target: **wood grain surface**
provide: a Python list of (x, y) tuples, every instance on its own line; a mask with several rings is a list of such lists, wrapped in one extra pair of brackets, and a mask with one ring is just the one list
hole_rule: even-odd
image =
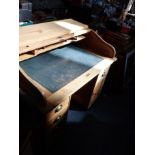
[(71, 19), (65, 19), (67, 20), (62, 20), (49, 22), (45, 23), (31, 25), (19, 28), (19, 54), (21, 54), (38, 48), (52, 44), (68, 39), (74, 36), (74, 33), (77, 33), (82, 30), (87, 29), (88, 29), (88, 26), (79, 22), (75, 21)]

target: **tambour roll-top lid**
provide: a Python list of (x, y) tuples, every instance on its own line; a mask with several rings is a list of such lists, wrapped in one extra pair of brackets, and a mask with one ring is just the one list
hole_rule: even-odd
[(19, 28), (19, 54), (22, 54), (39, 48), (43, 48), (43, 47), (57, 43), (68, 39), (85, 33), (89, 30), (87, 25), (81, 23), (71, 19), (67, 19), (63, 20), (55, 21), (43, 23), (31, 25)]

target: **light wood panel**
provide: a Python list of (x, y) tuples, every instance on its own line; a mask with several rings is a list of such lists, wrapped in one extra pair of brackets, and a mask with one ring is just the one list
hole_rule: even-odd
[(27, 59), (31, 58), (40, 54), (48, 51), (51, 50), (55, 49), (59, 47), (64, 46), (73, 42), (76, 42), (81, 40), (85, 38), (84, 36), (79, 36), (77, 37), (75, 39), (75, 37), (61, 42), (47, 46), (34, 50), (26, 53), (24, 53), (20, 55), (19, 56), (19, 61), (27, 60)]
[(99, 75), (95, 84), (93, 92), (89, 103), (88, 108), (91, 107), (91, 106), (99, 95), (100, 95), (100, 93), (105, 82), (106, 77), (108, 73), (110, 66), (113, 62), (115, 60), (108, 59), (107, 57), (103, 63), (103, 64), (100, 69), (101, 69), (101, 71)]
[(59, 42), (63, 40), (66, 40), (70, 38), (75, 36), (74, 33), (77, 33), (83, 30), (88, 29), (88, 26), (84, 24), (78, 22), (71, 19), (65, 19), (67, 20), (63, 20), (57, 21), (44, 23), (31, 25), (19, 28), (19, 54), (21, 54), (32, 50), (46, 46), (52, 44)]

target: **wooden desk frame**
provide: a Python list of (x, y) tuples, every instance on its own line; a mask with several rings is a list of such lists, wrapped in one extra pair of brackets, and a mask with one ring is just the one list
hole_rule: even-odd
[[(47, 44), (49, 42), (43, 42), (37, 46), (38, 44), (28, 47), (29, 51), (25, 51), (26, 48), (21, 46), (20, 49), (19, 61), (22, 61), (31, 58), (40, 54), (59, 47), (72, 43), (75, 45), (87, 50), (103, 58), (103, 60), (69, 83), (60, 89), (53, 93), (49, 91), (37, 82), (27, 75), (21, 67), (19, 68), (20, 72), (20, 88), (27, 92), (31, 97), (36, 99), (36, 104), (42, 112), (47, 113), (47, 123), (53, 124), (55, 119), (58, 118), (59, 114), (62, 115), (68, 110), (70, 103), (75, 100), (82, 104), (87, 108), (91, 106), (99, 95), (101, 91), (103, 86), (110, 67), (112, 63), (116, 60), (115, 54), (116, 54), (114, 47), (106, 42), (93, 31), (84, 26), (84, 29), (75, 32), (67, 35), (66, 34), (64, 38), (63, 35), (60, 40), (55, 40)], [(61, 104), (66, 105), (64, 109), (59, 113), (55, 112), (56, 107)], [(83, 97), (88, 95), (88, 97)]]

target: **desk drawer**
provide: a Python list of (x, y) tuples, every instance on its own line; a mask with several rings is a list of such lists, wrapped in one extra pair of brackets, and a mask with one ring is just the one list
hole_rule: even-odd
[(66, 100), (59, 104), (51, 111), (47, 114), (47, 119), (46, 123), (47, 121), (47, 126), (49, 126), (53, 127), (61, 122), (61, 121), (65, 115), (69, 108), (70, 102), (70, 98), (67, 98)]

